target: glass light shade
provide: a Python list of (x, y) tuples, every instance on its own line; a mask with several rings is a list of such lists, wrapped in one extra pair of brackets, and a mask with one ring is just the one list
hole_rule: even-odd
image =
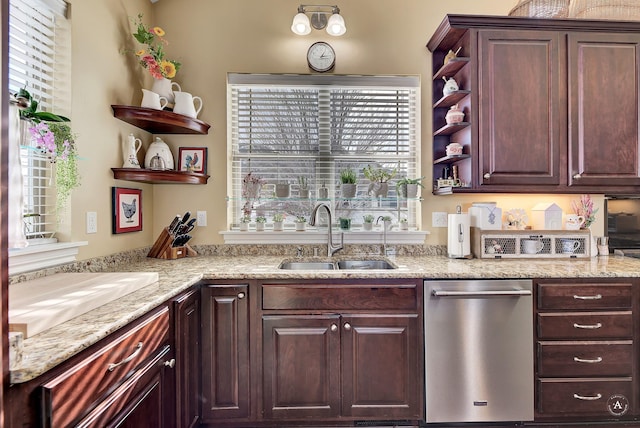
[(299, 13), (294, 16), (293, 22), (291, 28), (292, 32), (298, 35), (308, 35), (311, 31), (311, 27), (309, 19), (304, 13)]
[(331, 15), (328, 21), (326, 32), (330, 35), (335, 36), (340, 36), (346, 33), (346, 28), (344, 20), (340, 14), (335, 13)]

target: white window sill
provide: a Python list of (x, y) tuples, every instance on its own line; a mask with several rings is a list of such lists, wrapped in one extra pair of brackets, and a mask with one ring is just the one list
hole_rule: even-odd
[[(327, 244), (327, 233), (326, 229), (309, 229), (299, 232), (292, 229), (281, 231), (266, 230), (258, 232), (255, 229), (247, 231), (232, 230), (219, 232), (223, 235), (225, 244)], [(387, 244), (395, 244), (420, 245), (424, 244), (425, 238), (429, 233), (428, 231), (419, 231), (415, 230), (403, 231), (393, 230), (387, 232)], [(358, 230), (344, 232), (344, 244), (383, 244), (383, 234), (381, 230), (368, 231)], [(341, 230), (335, 229), (332, 231), (334, 243), (339, 243)]]
[(9, 250), (9, 275), (14, 275), (36, 270), (44, 269), (67, 263), (74, 262), (78, 253), (78, 247), (87, 245), (88, 241), (79, 241), (77, 242), (69, 242), (35, 245), (31, 245), (24, 248), (12, 249)]

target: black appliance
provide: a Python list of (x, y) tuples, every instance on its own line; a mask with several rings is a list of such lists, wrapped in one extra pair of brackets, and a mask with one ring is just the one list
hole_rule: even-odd
[(609, 238), (608, 243), (610, 252), (630, 257), (640, 258), (640, 195), (616, 195), (614, 196), (605, 196), (606, 219), (605, 228), (606, 233)]

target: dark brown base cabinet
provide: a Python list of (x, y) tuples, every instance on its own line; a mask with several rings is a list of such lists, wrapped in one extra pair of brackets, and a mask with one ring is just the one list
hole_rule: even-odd
[(637, 418), (640, 414), (638, 390), (640, 386), (638, 340), (640, 320), (638, 316), (640, 297), (638, 280), (632, 279), (605, 279), (537, 280), (536, 335), (536, 421), (565, 422), (627, 420)]

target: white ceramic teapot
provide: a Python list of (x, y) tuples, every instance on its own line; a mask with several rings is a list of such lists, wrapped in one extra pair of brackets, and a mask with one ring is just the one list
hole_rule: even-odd
[(137, 153), (141, 147), (142, 143), (140, 139), (135, 137), (133, 134), (129, 134), (129, 136), (123, 141), (122, 148), (122, 152), (124, 161), (122, 168), (141, 168), (137, 158)]
[[(201, 98), (197, 96), (194, 96), (188, 92), (174, 91), (175, 100), (175, 104), (173, 110), (174, 113), (185, 115), (194, 118), (196, 118), (203, 106), (203, 103)], [(199, 103), (198, 108), (195, 108), (195, 104), (196, 100)]]
[(443, 96), (447, 96), (459, 90), (459, 86), (455, 80), (455, 79), (451, 78), (447, 79), (444, 75), (442, 79), (446, 82), (443, 89)]
[(146, 153), (145, 158), (145, 168), (151, 169), (152, 160), (156, 155), (160, 157), (164, 161), (164, 165), (165, 169), (170, 170), (174, 170), (174, 161), (173, 156), (169, 147), (160, 137), (155, 137), (155, 141), (151, 143)]

